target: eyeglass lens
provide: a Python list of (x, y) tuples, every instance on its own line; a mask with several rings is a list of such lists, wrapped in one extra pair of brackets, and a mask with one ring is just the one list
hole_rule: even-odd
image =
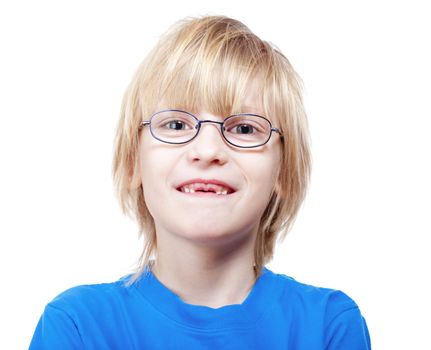
[[(228, 117), (224, 120), (222, 132), (227, 141), (239, 147), (251, 147), (263, 144), (267, 142), (271, 134), (271, 126), (269, 122), (266, 118), (255, 115), (243, 114)], [(189, 141), (194, 138), (199, 131), (199, 122), (194, 116), (186, 112), (180, 111), (173, 111), (172, 110), (159, 112), (152, 116), (150, 125), (153, 135), (160, 140), (169, 143), (184, 143)]]

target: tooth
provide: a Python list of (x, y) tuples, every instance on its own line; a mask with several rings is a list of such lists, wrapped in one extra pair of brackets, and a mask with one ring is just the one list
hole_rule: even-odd
[(199, 188), (203, 188), (205, 192), (209, 192), (213, 191), (218, 195), (227, 195), (229, 190), (225, 187), (219, 185), (211, 184), (195, 183), (191, 183), (193, 184), (188, 184), (181, 187), (181, 191), (187, 193), (196, 193), (196, 189)]

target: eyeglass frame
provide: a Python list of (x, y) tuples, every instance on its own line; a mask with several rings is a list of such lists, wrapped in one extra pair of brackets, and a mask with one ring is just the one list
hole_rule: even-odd
[[(221, 122), (207, 119), (202, 120), (198, 119), (195, 115), (189, 112), (183, 110), (177, 109), (166, 109), (154, 113), (150, 117), (148, 121), (142, 121), (139, 125), (139, 130), (141, 130), (144, 126), (149, 125), (150, 127), (150, 132), (153, 138), (154, 138), (161, 142), (169, 144), (185, 144), (191, 141), (197, 137), (200, 131), (202, 123), (214, 123), (220, 125), (220, 132), (224, 140), (234, 147), (243, 148), (255, 148), (260, 147), (268, 143), (271, 138), (273, 132), (278, 133), (282, 139), (284, 138), (279, 128), (272, 127), (271, 121), (268, 119), (260, 115), (251, 113), (244, 113), (234, 114), (227, 117)], [(261, 118), (267, 121), (270, 127), (269, 134), (267, 140), (263, 143), (257, 145), (249, 146), (240, 146), (233, 143), (226, 138), (223, 128), (226, 121), (227, 120), (233, 117), (237, 117), (238, 116), (252, 116)], [(194, 127), (197, 131), (194, 136), (190, 139), (186, 141), (180, 142), (169, 142), (161, 139), (155, 136), (152, 129), (151, 125), (151, 121), (153, 117), (164, 112), (180, 112), (189, 115), (195, 119), (196, 123)]]

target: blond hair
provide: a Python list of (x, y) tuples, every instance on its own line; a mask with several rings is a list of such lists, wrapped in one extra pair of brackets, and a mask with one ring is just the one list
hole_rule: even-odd
[(156, 253), (157, 243), (154, 221), (145, 204), (142, 185), (132, 188), (131, 183), (139, 161), (139, 124), (153, 113), (162, 99), (176, 108), (191, 111), (198, 111), (203, 107), (214, 114), (224, 116), (241, 112), (242, 101), (248, 87), (255, 78), (259, 79), (263, 111), (281, 131), (283, 136), (281, 144), (282, 148), (278, 180), (260, 222), (254, 253), (256, 277), (260, 275), (262, 268), (272, 259), (277, 236), (282, 242), (291, 227), (306, 193), (311, 166), (306, 115), (303, 106), (300, 79), (285, 56), (273, 45), (260, 39), (239, 21), (221, 16), (207, 16), (200, 18), (190, 18), (180, 21), (164, 35), (138, 68), (124, 96), (114, 145), (113, 175), (116, 191), (123, 213), (135, 217), (139, 225), (139, 233), (144, 237), (144, 246), (132, 284), (149, 265), (152, 254)]

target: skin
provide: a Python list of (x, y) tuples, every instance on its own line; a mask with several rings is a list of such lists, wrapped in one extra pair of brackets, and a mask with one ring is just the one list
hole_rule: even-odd
[[(187, 144), (173, 145), (162, 143), (152, 137), (147, 126), (142, 130), (140, 136), (140, 165), (135, 174), (135, 187), (142, 182), (146, 204), (155, 222), (157, 241), (157, 254), (153, 272), (161, 283), (173, 291), (186, 303), (217, 308), (225, 305), (240, 304), (246, 299), (255, 282), (253, 267), (253, 254), (256, 235), (260, 219), (267, 205), (277, 177), (281, 149), (279, 138), (275, 133), (266, 145), (253, 149), (239, 149), (224, 142), (217, 124), (204, 124), (196, 138)], [(177, 186), (183, 182), (195, 178), (221, 180), (236, 189), (235, 193), (228, 195), (216, 195), (188, 194), (177, 191)], [(256, 89), (254, 84), (247, 94), (244, 103), (246, 107), (244, 112), (262, 114)], [(201, 119), (222, 120), (221, 116), (213, 115), (202, 109), (197, 117)]]

